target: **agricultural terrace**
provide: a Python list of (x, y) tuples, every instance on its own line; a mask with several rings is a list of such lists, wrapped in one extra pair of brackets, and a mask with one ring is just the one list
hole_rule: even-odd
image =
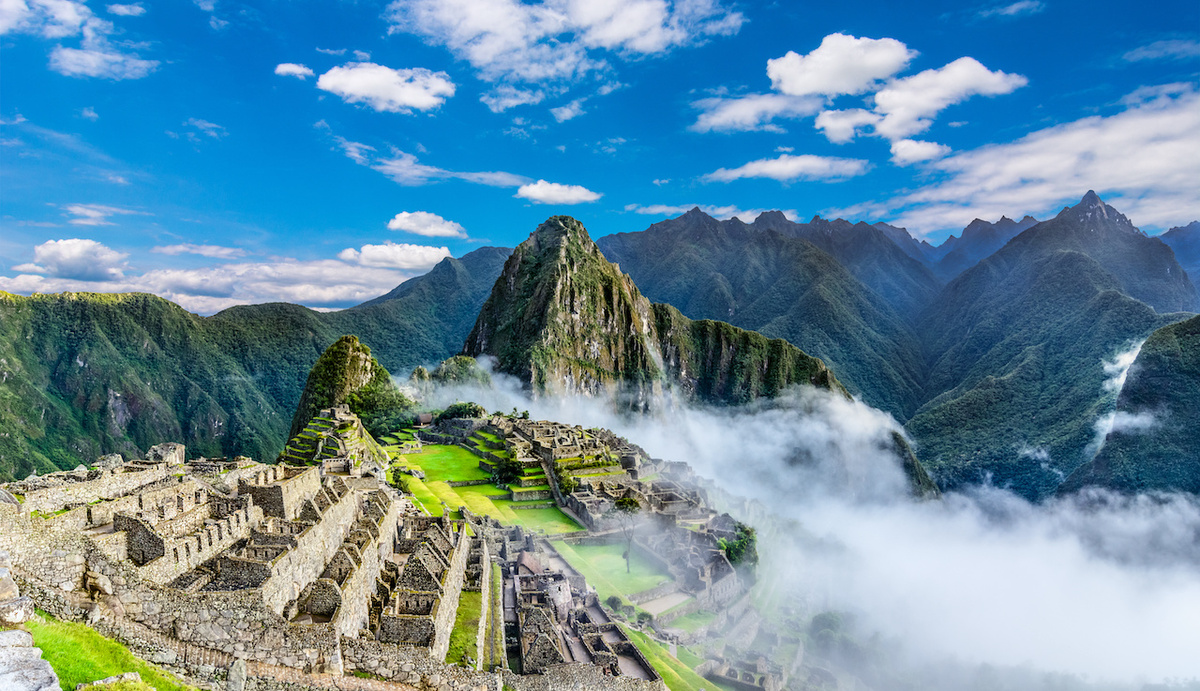
[[(535, 532), (555, 535), (580, 531), (584, 529), (541, 494), (549, 489), (541, 469), (526, 476), (530, 481), (540, 483), (526, 486), (519, 480), (507, 486), (498, 487), (490, 483), (491, 473), (480, 468), (480, 458), (466, 449), (456, 446), (425, 444), (420, 453), (393, 454), (394, 461), (392, 479), (415, 499), (430, 515), (441, 516), (443, 502), (452, 512), (465, 505), (473, 513), (493, 517), (507, 524), (518, 525)], [(424, 480), (399, 472), (399, 468), (422, 471)], [(452, 487), (449, 482), (482, 482), (483, 484)], [(535, 494), (539, 497), (525, 500), (521, 494)], [(487, 440), (501, 445), (500, 440)], [(391, 437), (399, 441), (395, 432)], [(488, 448), (494, 454), (498, 449)], [(388, 449), (392, 452), (398, 444)]]

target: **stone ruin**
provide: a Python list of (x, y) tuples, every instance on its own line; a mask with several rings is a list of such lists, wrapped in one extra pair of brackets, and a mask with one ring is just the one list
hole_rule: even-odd
[[(553, 574), (519, 571), (515, 554), (498, 525), (426, 516), (403, 494), (373, 478), (336, 474), (325, 466), (262, 465), (245, 459), (186, 459), (182, 445), (153, 448), (146, 458), (48, 475), (7, 485), (0, 506), (0, 549), (12, 554), (11, 579), (30, 600), (57, 617), (82, 620), (129, 645), (138, 654), (195, 679), (235, 673), (251, 688), (272, 688), (275, 679), (288, 679), (304, 689), (308, 673), (346, 674), (360, 672), (429, 689), (494, 689), (504, 685), (519, 691), (542, 691), (550, 688), (664, 690), (656, 674), (623, 674), (619, 656), (638, 657), (635, 647), (606, 639), (616, 627), (596, 624), (594, 595), (589, 603), (582, 579), (552, 594)], [(522, 596), (518, 630), (557, 630), (558, 660), (542, 641), (522, 655), (539, 674), (522, 675), (511, 669), (503, 652), (468, 666), (444, 664), (462, 591), (479, 589), (486, 604), (508, 584)], [(478, 621), (478, 640), (508, 623), (508, 610), (498, 604)], [(492, 584), (493, 563), (498, 563), (505, 582)], [(535, 611), (550, 611), (550, 628)]]
[(343, 404), (319, 411), (299, 433), (289, 441), (278, 461), (298, 465), (321, 464), (327, 473), (336, 473), (357, 477), (372, 475), (382, 478), (383, 473), (390, 464), (388, 454), (365, 429), (360, 419), (351, 412), (348, 405)]

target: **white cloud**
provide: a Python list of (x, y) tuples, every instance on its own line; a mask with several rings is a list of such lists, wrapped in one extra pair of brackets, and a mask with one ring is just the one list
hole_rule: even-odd
[(344, 48), (340, 49), (329, 49), (317, 47), (315, 50), (320, 53), (328, 55), (339, 56), (343, 55), (348, 51)]
[(1192, 40), (1174, 39), (1170, 40), (1160, 40), (1125, 53), (1124, 59), (1131, 62), (1162, 59), (1188, 59), (1200, 56), (1200, 41)]
[(99, 281), (119, 279), (123, 277), (124, 261), (128, 256), (93, 240), (73, 238), (60, 240), (50, 240), (34, 248), (34, 263), (18, 265), (12, 268), (16, 271), (27, 273), (45, 274), (51, 277), (87, 281)]
[(823, 100), (816, 97), (799, 97), (772, 93), (768, 94), (752, 94), (736, 97), (715, 97), (698, 100), (691, 105), (703, 112), (689, 129), (698, 132), (721, 131), (748, 131), (763, 130), (780, 132), (781, 128), (770, 121), (776, 118), (797, 118), (811, 115), (817, 112), (823, 104)]
[(194, 128), (202, 134), (211, 138), (219, 139), (227, 135), (227, 132), (223, 126), (202, 119), (194, 118), (190, 118), (182, 124)]
[(358, 50), (354, 50), (353, 53), (356, 61), (361, 62), (366, 62), (370, 61), (371, 56), (369, 52)]
[(979, 11), (979, 16), (983, 18), (996, 17), (1013, 17), (1030, 15), (1042, 12), (1045, 8), (1045, 4), (1039, 0), (1020, 0), (1010, 4), (998, 6)]
[(986, 146), (952, 155), (928, 165), (941, 179), (879, 206), (875, 215), (901, 213), (891, 221), (921, 235), (945, 229), (960, 229), (973, 219), (1028, 212), (1040, 217), (1078, 200), (1087, 189), (1095, 190), (1139, 225), (1165, 228), (1184, 224), (1200, 216), (1200, 159), (1194, 153), (1200, 150), (1200, 96), (1191, 84), (1173, 84), (1139, 92), (1139, 97), (1126, 100), (1125, 109), (1111, 116), (1094, 116), (1032, 132), (1016, 141)]
[(550, 111), (557, 122), (561, 123), (574, 118), (585, 113), (583, 109), (583, 104), (587, 98), (579, 98), (563, 106), (554, 108)]
[(927, 70), (892, 82), (875, 94), (875, 110), (884, 117), (875, 127), (876, 132), (889, 139), (895, 140), (925, 131), (932, 123), (932, 119), (945, 108), (975, 95), (995, 95), (1006, 94), (1027, 84), (1028, 80), (1024, 76), (989, 70), (973, 58), (962, 57), (940, 68)]
[(661, 0), (548, 0), (530, 3), (513, 0), (395, 0), (388, 7), (389, 32), (404, 32), (424, 37), (431, 44), (443, 46), (476, 69), (483, 79), (531, 82), (569, 80), (606, 67), (606, 62), (589, 57), (589, 50), (608, 50), (631, 55), (659, 54), (673, 48), (698, 43), (707, 37), (737, 33), (745, 17), (722, 6), (718, 0), (682, 0), (672, 3)]
[(566, 205), (592, 202), (598, 200), (602, 195), (581, 186), (553, 183), (543, 180), (538, 180), (537, 182), (523, 185), (519, 188), (515, 197), (524, 199), (543, 204), (562, 204)]
[(281, 63), (274, 69), (274, 74), (282, 76), (289, 76), (296, 77), (302, 80), (315, 75), (312, 69), (302, 64), (290, 63)]
[(802, 180), (839, 181), (865, 174), (869, 168), (869, 162), (864, 160), (808, 155), (793, 155), (785, 154), (776, 158), (755, 160), (733, 169), (722, 168), (705, 176), (706, 181), (728, 182), (744, 178), (769, 178), (784, 182)]
[(106, 40), (89, 39), (85, 37), (82, 49), (70, 48), (59, 46), (52, 51), (50, 58), (50, 68), (66, 76), (81, 77), (96, 77), (116, 80), (139, 79), (153, 72), (158, 67), (159, 61), (142, 59), (134, 54), (124, 53), (111, 47)]
[(400, 244), (387, 241), (381, 245), (364, 245), (359, 249), (347, 248), (338, 254), (338, 258), (346, 262), (367, 267), (397, 269), (427, 269), (443, 259), (452, 255), (446, 247), (432, 247), (420, 245)]
[(401, 151), (393, 151), (391, 158), (380, 158), (369, 163), (370, 167), (386, 175), (399, 184), (416, 186), (426, 184), (432, 181), (447, 179), (457, 179), (478, 184), (497, 187), (515, 187), (527, 182), (529, 178), (500, 171), (465, 172), (453, 171), (419, 163), (414, 155)]
[(99, 119), (99, 116), (95, 110), (91, 107), (84, 107), (80, 112), (80, 116), (91, 121), (95, 121)]
[(144, 212), (97, 204), (70, 204), (63, 207), (66, 212), (74, 217), (67, 222), (74, 225), (96, 226), (105, 225), (116, 225), (107, 219), (115, 215), (149, 215)]
[(194, 0), (194, 4), (200, 9), (205, 12), (211, 13), (215, 10), (216, 0)]
[(213, 245), (184, 243), (173, 245), (153, 247), (150, 252), (172, 256), (184, 254), (190, 254), (219, 259), (236, 259), (246, 255), (246, 250), (239, 248)]
[(415, 212), (402, 212), (397, 214), (388, 222), (387, 226), (390, 230), (407, 232), (428, 237), (445, 237), (466, 238), (467, 234), (462, 226), (458, 223), (429, 212), (419, 211)]
[(1133, 344), (1130, 348), (1120, 352), (1110, 360), (1102, 360), (1102, 365), (1104, 372), (1107, 377), (1103, 384), (1104, 390), (1118, 394), (1123, 387), (1129, 370), (1139, 354), (1145, 340)]
[[(624, 207), (624, 211), (644, 215), (671, 217), (681, 215), (697, 207), (707, 215), (720, 220), (726, 220), (736, 217), (745, 222), (751, 222), (767, 209), (744, 209), (731, 205), (722, 206), (689, 204), (677, 205), (668, 205), (660, 204), (644, 205), (629, 204)], [(787, 218), (794, 221), (798, 219), (798, 213), (792, 209), (782, 211)]]
[(881, 115), (862, 109), (849, 109), (845, 110), (832, 110), (822, 111), (815, 119), (815, 127), (822, 132), (832, 142), (840, 144), (848, 142), (855, 138), (861, 129), (869, 125), (875, 125), (882, 119)]
[(439, 107), (448, 98), (454, 95), (456, 87), (445, 72), (434, 72), (424, 68), (394, 69), (368, 62), (357, 62), (330, 69), (317, 80), (317, 87), (340, 96), (346, 103), (364, 103), (380, 112), (410, 113), (414, 109), (424, 111)]
[(521, 89), (510, 85), (501, 85), (480, 96), (480, 100), (494, 113), (500, 113), (517, 106), (537, 104), (545, 98), (544, 92), (540, 90)]
[(951, 151), (950, 147), (933, 142), (909, 139), (894, 141), (891, 145), (892, 162), (901, 166), (942, 158)]
[(130, 4), (111, 4), (106, 6), (106, 10), (111, 14), (119, 16), (140, 16), (144, 14), (146, 10), (141, 3), (134, 3)]
[(887, 38), (880, 39), (860, 38), (839, 33), (826, 35), (818, 48), (803, 56), (791, 51), (779, 58), (767, 60), (767, 73), (775, 90), (792, 96), (858, 94), (874, 90), (879, 82), (903, 70), (917, 53), (898, 40)]
[(363, 143), (351, 141), (339, 136), (335, 136), (334, 140), (343, 151), (347, 157), (361, 165), (368, 165), (370, 160), (368, 152), (372, 152), (376, 149), (369, 145)]
[(270, 262), (225, 263), (194, 269), (159, 268), (134, 276), (123, 263), (125, 256), (109, 249), (90, 240), (64, 240), (48, 249), (35, 250), (35, 263), (18, 266), (14, 270), (28, 272), (12, 277), (0, 276), (0, 290), (23, 294), (70, 291), (145, 292), (159, 295), (193, 311), (207, 315), (234, 305), (284, 301), (320, 308), (349, 306), (382, 295), (407, 279), (426, 271), (449, 254), (447, 249), (407, 245), (368, 245), (343, 251), (344, 258), (302, 261), (284, 257)]
[[(58, 45), (51, 51), (49, 67), (62, 75), (77, 77), (98, 77), (116, 80), (142, 78), (158, 67), (157, 61), (143, 59), (132, 53), (126, 52), (110, 43), (109, 36), (116, 30), (112, 22), (96, 17), (84, 3), (71, 0), (0, 0), (0, 35), (11, 33), (28, 33), (54, 39), (61, 39), (81, 35), (81, 48)], [(114, 5), (109, 8), (115, 14), (136, 15), (134, 8), (140, 9), (139, 5)], [(126, 8), (126, 12), (110, 8)]]

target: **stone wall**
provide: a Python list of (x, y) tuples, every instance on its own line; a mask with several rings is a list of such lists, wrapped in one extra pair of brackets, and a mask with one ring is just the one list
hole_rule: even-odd
[(301, 469), (297, 469), (280, 466), (268, 466), (250, 480), (243, 479), (238, 481), (238, 495), (249, 494), (262, 509), (265, 515), (292, 520), (299, 517), (305, 501), (321, 490), (320, 468), (316, 466)]
[(295, 599), (303, 588), (321, 575), (329, 562), (340, 548), (358, 513), (358, 503), (354, 493), (346, 492), (337, 501), (321, 514), (320, 520), (296, 537), (296, 547), (283, 553), (271, 565), (272, 575), (261, 585), (263, 601), (271, 611), (281, 615), (289, 601)]
[(342, 607), (333, 623), (342, 636), (355, 636), (366, 624), (369, 617), (370, 598), (386, 557), (390, 555), (395, 541), (400, 511), (404, 503), (395, 499), (386, 491), (382, 490), (372, 494), (376, 501), (386, 500), (385, 512), (377, 525), (379, 532), (363, 549), (361, 562), (341, 585)]
[[(143, 566), (140, 570), (141, 577), (158, 584), (166, 584), (226, 550), (236, 542), (249, 536), (252, 526), (260, 524), (263, 518), (261, 509), (251, 503), (249, 506), (202, 526), (194, 532), (164, 539), (164, 554), (158, 559)], [(207, 506), (193, 510), (208, 515)], [(114, 530), (118, 529), (114, 521)]]
[(97, 499), (111, 499), (125, 495), (143, 486), (167, 477), (170, 473), (169, 469), (164, 467), (132, 472), (115, 472), (111, 470), (100, 471), (100, 476), (96, 479), (68, 483), (31, 491), (24, 495), (25, 510), (51, 514), (70, 504), (86, 504)]

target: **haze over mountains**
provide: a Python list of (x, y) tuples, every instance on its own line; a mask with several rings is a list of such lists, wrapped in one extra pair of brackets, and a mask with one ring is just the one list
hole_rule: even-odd
[[(0, 439), (0, 472), (22, 477), (34, 468), (71, 467), (100, 453), (144, 447), (170, 435), (205, 453), (272, 457), (282, 444), (309, 368), (325, 348), (344, 333), (357, 334), (388, 371), (402, 373), (458, 353), (496, 355), (500, 367), (534, 386), (573, 380), (581, 391), (629, 382), (681, 384), (701, 401), (740, 402), (813, 374), (745, 378), (753, 368), (704, 355), (707, 349), (785, 354), (792, 364), (819, 358), (848, 390), (896, 417), (911, 433), (921, 460), (944, 488), (989, 480), (1031, 498), (1045, 497), (1090, 459), (1097, 420), (1117, 406), (1117, 392), (1106, 388), (1105, 361), (1200, 308), (1195, 287), (1180, 263), (1195, 262), (1197, 223), (1152, 239), (1090, 191), (1079, 203), (1041, 224), (1030, 218), (971, 223), (960, 236), (934, 248), (895, 226), (820, 219), (795, 224), (778, 212), (766, 212), (750, 223), (714, 220), (697, 209), (640, 231), (569, 244), (567, 271), (541, 273), (552, 240), (540, 230), (516, 252), (489, 247), (440, 263), (430, 272), (353, 309), (323, 314), (285, 303), (239, 307), (202, 319), (153, 296), (3, 296), (5, 396), (0, 418), (19, 434)], [(1194, 462), (1175, 474), (1147, 473), (1138, 486), (1173, 487), (1200, 475)], [(743, 329), (790, 342), (778, 346)]]

